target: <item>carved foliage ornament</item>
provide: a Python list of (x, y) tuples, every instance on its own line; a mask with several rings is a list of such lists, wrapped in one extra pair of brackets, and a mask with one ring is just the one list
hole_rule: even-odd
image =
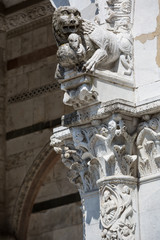
[(148, 115), (143, 117), (145, 121), (140, 124), (139, 127), (139, 134), (137, 138), (137, 142), (136, 142), (139, 153), (139, 168), (140, 176), (146, 176), (160, 171), (160, 115), (157, 115), (153, 117), (151, 117)]
[(133, 188), (135, 187), (128, 186), (124, 184), (114, 185), (116, 184), (109, 184), (106, 186), (105, 184), (104, 186), (100, 188), (100, 197), (101, 213), (102, 235), (102, 239), (105, 240), (135, 240), (135, 236), (134, 235), (135, 231), (135, 227), (136, 225), (133, 216), (134, 211), (133, 208), (132, 196)]
[(102, 121), (100, 120), (94, 120), (90, 123), (93, 125), (86, 127), (75, 127), (71, 129), (73, 139), (69, 138), (65, 140), (61, 141), (52, 138), (52, 144), (57, 152), (61, 152), (62, 156), (62, 160), (65, 165), (70, 169), (69, 174), (70, 181), (78, 185), (79, 188), (85, 192), (96, 188), (96, 181), (101, 178), (107, 176), (112, 176), (114, 175), (123, 176), (123, 175), (136, 177), (137, 161), (137, 156), (133, 154), (133, 150), (134, 142), (136, 134), (129, 134), (127, 131), (126, 126), (120, 115), (116, 114), (107, 120)]

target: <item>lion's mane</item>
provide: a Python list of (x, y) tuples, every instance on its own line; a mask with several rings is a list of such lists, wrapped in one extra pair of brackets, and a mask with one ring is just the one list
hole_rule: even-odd
[[(65, 43), (67, 43), (68, 37), (69, 36), (61, 31), (60, 23), (59, 19), (60, 19), (61, 12), (68, 9), (69, 8), (73, 9), (73, 11), (78, 11), (80, 15), (81, 15), (79, 11), (75, 8), (66, 6), (62, 6), (55, 10), (54, 14), (53, 12), (52, 25), (56, 41), (59, 46)], [(96, 25), (93, 23), (87, 20), (81, 18), (79, 19), (80, 23), (79, 22), (80, 27), (79, 31), (76, 33), (80, 35), (89, 34), (95, 29)]]

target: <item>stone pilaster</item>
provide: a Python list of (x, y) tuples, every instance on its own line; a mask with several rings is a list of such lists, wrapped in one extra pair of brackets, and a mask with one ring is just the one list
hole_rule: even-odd
[(6, 91), (5, 86), (6, 86), (5, 77), (5, 66), (6, 58), (5, 60), (6, 42), (5, 19), (3, 13), (3, 6), (1, 2), (0, 4), (0, 146), (1, 144), (0, 151), (0, 232), (6, 231), (5, 230), (5, 165), (6, 155), (6, 151), (5, 126), (5, 111), (6, 107), (5, 100)]

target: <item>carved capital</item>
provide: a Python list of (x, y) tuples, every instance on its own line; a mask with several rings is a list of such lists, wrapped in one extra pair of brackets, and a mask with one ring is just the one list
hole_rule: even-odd
[(58, 153), (61, 153), (62, 161), (69, 169), (68, 175), (71, 182), (77, 184), (78, 188), (85, 192), (93, 190), (97, 188), (96, 181), (107, 176), (131, 176), (136, 177), (137, 171), (137, 157), (134, 152), (134, 142), (136, 137), (136, 133), (132, 132), (132, 133), (127, 130), (128, 122), (122, 119), (122, 116), (118, 114), (113, 114), (110, 118), (103, 120), (93, 120), (89, 126), (71, 127), (73, 128), (66, 130), (65, 140), (59, 132), (59, 136), (55, 133), (51, 140), (51, 144)]
[(156, 115), (152, 117), (151, 118), (148, 114), (147, 117), (145, 114), (144, 119), (146, 121), (144, 121), (139, 124), (139, 133), (136, 142), (139, 154), (139, 172), (141, 177), (153, 174), (160, 172), (160, 115)]

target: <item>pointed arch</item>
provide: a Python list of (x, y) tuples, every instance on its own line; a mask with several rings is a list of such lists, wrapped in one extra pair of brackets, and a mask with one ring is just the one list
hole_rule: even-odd
[(13, 222), (12, 226), (14, 233), (17, 238), (17, 240), (26, 240), (27, 232), (29, 221), (30, 213), (31, 215), (33, 205), (37, 194), (45, 177), (49, 171), (56, 163), (60, 158), (60, 156), (56, 154), (50, 146), (48, 142), (38, 155), (33, 162), (26, 175), (23, 182), (17, 199), (13, 216)]

